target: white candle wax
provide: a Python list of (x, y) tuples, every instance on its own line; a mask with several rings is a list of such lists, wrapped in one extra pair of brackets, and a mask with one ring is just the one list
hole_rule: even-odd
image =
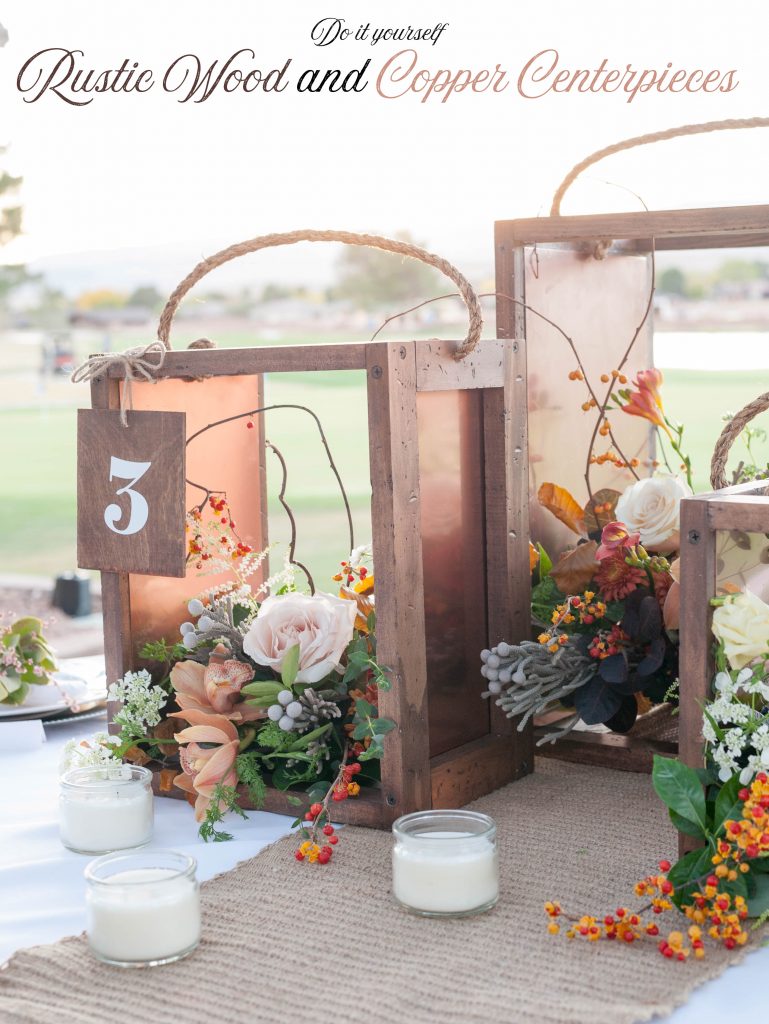
[(431, 832), (422, 837), (412, 837), (408, 843), (397, 843), (393, 851), (393, 892), (396, 899), (406, 907), (424, 912), (453, 914), (466, 913), (493, 904), (498, 896), (498, 858), (495, 844), (484, 837), (476, 837), (454, 832)]
[(195, 948), (199, 942), (201, 924), (199, 894), (195, 878), (167, 868), (136, 868), (119, 872), (90, 887), (87, 896), (87, 930), (89, 945), (99, 958), (118, 964), (141, 964), (162, 962), (175, 959)]
[(60, 802), (60, 833), (62, 844), (76, 852), (99, 853), (142, 846), (151, 840), (153, 824), (153, 795), (146, 776), (136, 777), (137, 768), (103, 772), (99, 778), (95, 772), (89, 777), (80, 775), (81, 769), (64, 777)]

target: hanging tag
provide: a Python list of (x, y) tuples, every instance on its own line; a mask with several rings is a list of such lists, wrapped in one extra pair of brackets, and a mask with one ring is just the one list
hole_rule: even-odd
[(80, 568), (176, 577), (184, 577), (186, 560), (185, 523), (185, 463), (186, 415), (178, 412), (128, 411), (128, 427), (122, 425), (118, 410), (78, 410), (77, 520), (78, 536), (78, 564)]

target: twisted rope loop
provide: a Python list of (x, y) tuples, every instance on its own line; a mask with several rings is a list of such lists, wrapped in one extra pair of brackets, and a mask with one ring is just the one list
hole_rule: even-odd
[(722, 120), (681, 126), (630, 138), (602, 148), (576, 164), (563, 180), (556, 191), (552, 201), (550, 216), (559, 216), (561, 204), (566, 192), (582, 172), (592, 165), (609, 156), (639, 146), (680, 137), (725, 130), (731, 130), (761, 127), (769, 127), (769, 117), (753, 117), (751, 118)]
[(381, 236), (334, 230), (301, 229), (292, 232), (268, 234), (235, 244), (201, 261), (182, 281), (172, 293), (160, 316), (158, 328), (158, 339), (167, 350), (171, 348), (169, 338), (172, 321), (181, 301), (193, 286), (212, 270), (235, 258), (264, 249), (306, 241), (315, 242), (324, 241), (371, 247), (418, 260), (437, 269), (455, 283), (468, 311), (469, 329), (465, 339), (454, 354), (457, 360), (462, 359), (476, 347), (482, 330), (483, 318), (478, 297), (469, 282), (453, 265), (443, 258), (411, 243)]
[(135, 381), (156, 382), (156, 372), (163, 366), (167, 349), (160, 341), (155, 341), (144, 347), (131, 348), (121, 353), (104, 353), (92, 355), (73, 372), (70, 379), (74, 383), (91, 381), (106, 375), (114, 365), (122, 368), (125, 383), (120, 393), (120, 419), (123, 426), (127, 426), (127, 411), (133, 409), (132, 396), (132, 383)]
[(749, 403), (729, 421), (719, 437), (716, 443), (711, 463), (711, 485), (714, 490), (719, 490), (728, 486), (725, 470), (730, 448), (748, 423), (759, 414), (769, 409), (769, 392), (765, 392)]

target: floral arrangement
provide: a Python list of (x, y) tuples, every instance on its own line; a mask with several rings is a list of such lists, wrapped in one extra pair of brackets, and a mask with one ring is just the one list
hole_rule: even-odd
[[(636, 478), (623, 492), (607, 489), (591, 492), (587, 503), (581, 504), (563, 487), (545, 482), (538, 492), (538, 502), (573, 532), (577, 543), (553, 561), (541, 546), (529, 545), (533, 577), (532, 614), (538, 638), (482, 651), (482, 674), (489, 684), (483, 696), (493, 698), (509, 717), (520, 716), (519, 730), (532, 718), (560, 709), (571, 712), (537, 743), (554, 742), (580, 724), (605, 726), (617, 732), (629, 732), (639, 714), (664, 701), (674, 691), (678, 664), (678, 601), (677, 560), (681, 498), (691, 494), (691, 462), (682, 450), (684, 428), (665, 415), (660, 389), (664, 378), (658, 369), (640, 371), (629, 388), (626, 377), (616, 370), (600, 378), (610, 386), (593, 443), (613, 433), (607, 410), (644, 418), (656, 427), (661, 442), (679, 461), (681, 475), (660, 472), (657, 461), (648, 465), (652, 476), (638, 477), (638, 459), (627, 460), (612, 447), (598, 454), (592, 446), (588, 466), (610, 463), (633, 473)], [(595, 396), (582, 405), (586, 412), (598, 405)], [(571, 380), (585, 380), (581, 369), (570, 373)]]
[(31, 685), (45, 685), (50, 683), (57, 666), (50, 648), (43, 635), (43, 622), (36, 617), (25, 617), (15, 621), (0, 632), (0, 704), (18, 705), (23, 703)]
[[(122, 704), (113, 721), (120, 726), (118, 744), (105, 755), (153, 766), (193, 804), (202, 839), (220, 841), (232, 837), (218, 826), (228, 811), (244, 815), (239, 803), (244, 792), (256, 808), (263, 804), (267, 785), (286, 791), (304, 788), (312, 805), (297, 822), (301, 842), (296, 859), (326, 864), (337, 842), (329, 808), (335, 802), (355, 796), (378, 780), (385, 735), (396, 726), (378, 714), (378, 692), (389, 687), (386, 671), (376, 660), (375, 581), (370, 548), (356, 548), (334, 577), (338, 593), (317, 592), (308, 573), (308, 592), (298, 589), (295, 561), (254, 591), (248, 581), (268, 552), (254, 553), (233, 534), (235, 524), (224, 499), (209, 497), (207, 512), (203, 506), (188, 514), (189, 556), (195, 567), (230, 568), (233, 579), (188, 602), (189, 619), (182, 623), (178, 640), (171, 644), (161, 640), (145, 645), (140, 655), (159, 669), (131, 672), (110, 687), (109, 698)], [(287, 791), (287, 802), (299, 806), (303, 799)]]
[(769, 623), (769, 606), (749, 591), (722, 594), (713, 600), (712, 630), (715, 640), (716, 674), (713, 683), (714, 697), (703, 707), (703, 730), (708, 766), (698, 771), (670, 758), (655, 757), (652, 779), (655, 790), (667, 807), (672, 825), (701, 844), (674, 864), (661, 860), (658, 873), (636, 884), (635, 895), (651, 898), (637, 910), (624, 907), (603, 918), (565, 914), (558, 903), (548, 902), (545, 906), (553, 935), (562, 930), (558, 918), (568, 921), (566, 935), (571, 938), (636, 940), (661, 935), (656, 916), (645, 918), (678, 908), (690, 920), (685, 933), (677, 929), (657, 941), (662, 956), (681, 960), (704, 957), (707, 938), (731, 950), (748, 942), (748, 919), (755, 919), (754, 928), (769, 920)]

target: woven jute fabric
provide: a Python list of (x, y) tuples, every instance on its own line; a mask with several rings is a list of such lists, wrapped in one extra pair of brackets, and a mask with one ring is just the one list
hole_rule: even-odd
[(475, 803), (498, 822), (502, 881), (500, 902), (492, 912), (473, 918), (445, 920), (419, 918), (403, 912), (391, 901), (391, 837), (387, 832), (345, 827), (331, 865), (298, 864), (292, 856), (295, 842), (287, 838), (203, 886), (204, 939), (188, 960), (158, 968), (129, 971), (102, 965), (89, 955), (83, 936), (17, 953), (0, 976), (0, 1021), (7, 1024), (99, 1024), (104, 1021), (269, 1024), (327, 1019), (343, 1024), (407, 1022), (411, 1024), (595, 1024), (602, 1021), (627, 1024), (670, 1012), (698, 985), (721, 972), (736, 957), (714, 947), (704, 961), (672, 962), (661, 958), (652, 940), (629, 946), (606, 942), (590, 944), (547, 934), (543, 901), (558, 898), (567, 909), (604, 914), (620, 903), (633, 905), (632, 884), (653, 869), (660, 856), (674, 857), (676, 838), (646, 776), (539, 760), (536, 773)]

